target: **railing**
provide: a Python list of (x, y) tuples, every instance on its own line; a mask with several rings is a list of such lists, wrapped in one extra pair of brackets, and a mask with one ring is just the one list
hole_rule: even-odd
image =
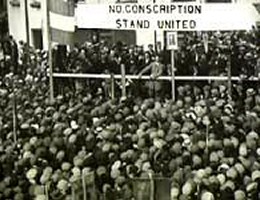
[[(108, 74), (83, 74), (63, 73), (55, 73), (54, 72), (53, 77), (60, 78), (80, 78), (99, 79), (110, 79), (112, 75)], [(201, 81), (211, 81), (209, 80), (216, 81), (227, 81), (229, 77), (225, 76), (175, 76), (175, 80), (182, 81), (194, 81), (192, 80)], [(142, 76), (141, 78), (137, 75), (125, 75), (125, 78), (128, 79), (135, 80), (133, 79), (144, 80), (151, 80), (151, 77), (149, 76)], [(161, 76), (155, 79), (158, 80), (164, 80), (171, 81), (173, 77), (169, 76)], [(230, 78), (233, 81), (241, 81), (245, 79), (243, 79), (237, 76), (234, 76)], [(113, 76), (116, 79), (122, 79), (123, 76), (119, 74)], [(249, 80), (256, 81), (260, 80), (259, 79), (258, 77), (253, 77), (253, 78)]]
[[(110, 75), (112, 74), (82, 74), (76, 73), (78, 74), (72, 73), (53, 73), (53, 77), (56, 78), (62, 78), (83, 79), (110, 79), (111, 81), (111, 90), (112, 96), (113, 98), (115, 86), (114, 85), (114, 80), (117, 79), (121, 80), (122, 88), (121, 86), (122, 93), (122, 97), (127, 95), (126, 94), (126, 80), (152, 80), (150, 76), (145, 75), (140, 77), (141, 76), (135, 75), (124, 75), (124, 73), (120, 74)], [(227, 83), (230, 83), (232, 81), (260, 81), (260, 79), (257, 77), (244, 78), (237, 76), (227, 77), (229, 76), (175, 76), (173, 81), (227, 81)], [(160, 76), (155, 79), (157, 81), (172, 81), (174, 77), (170, 76)], [(175, 94), (172, 94), (173, 98), (174, 100), (175, 98)], [(230, 89), (229, 87), (230, 97), (231, 95), (231, 88)], [(173, 88), (172, 92), (173, 90), (174, 92), (175, 88)], [(175, 83), (174, 85), (172, 87), (175, 87)]]

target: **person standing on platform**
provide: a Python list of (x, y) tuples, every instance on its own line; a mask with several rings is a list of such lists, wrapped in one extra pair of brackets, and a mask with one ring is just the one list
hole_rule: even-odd
[(141, 71), (138, 75), (140, 80), (142, 75), (149, 71), (152, 73), (150, 75), (151, 81), (145, 83), (145, 85), (148, 89), (149, 96), (152, 97), (158, 97), (161, 92), (162, 88), (162, 83), (156, 80), (163, 72), (164, 66), (161, 62), (160, 58), (157, 54), (155, 57), (155, 61), (152, 62), (143, 69)]

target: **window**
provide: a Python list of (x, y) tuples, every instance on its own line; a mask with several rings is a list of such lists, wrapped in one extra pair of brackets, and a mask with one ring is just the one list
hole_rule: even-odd
[(32, 34), (34, 47), (37, 49), (42, 49), (43, 47), (42, 31), (41, 29), (32, 29)]

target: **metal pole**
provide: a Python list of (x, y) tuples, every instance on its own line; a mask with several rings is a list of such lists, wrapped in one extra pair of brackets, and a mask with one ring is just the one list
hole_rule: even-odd
[(29, 23), (28, 8), (28, 0), (26, 0), (24, 1), (25, 5), (25, 19), (26, 33), (26, 41), (29, 46), (30, 46), (30, 32)]
[(50, 8), (50, 1), (48, 0), (46, 0), (47, 8), (47, 24), (48, 40), (48, 56), (49, 72), (49, 84), (50, 90), (49, 88), (50, 92), (50, 101), (53, 102), (54, 100), (54, 94), (53, 77), (53, 70), (52, 53), (52, 42), (50, 22), (50, 12), (49, 14)]
[(174, 103), (175, 101), (175, 69), (174, 54), (174, 50), (171, 50), (171, 69), (172, 75), (171, 73), (172, 77), (172, 81), (171, 79), (172, 83), (172, 99)]

